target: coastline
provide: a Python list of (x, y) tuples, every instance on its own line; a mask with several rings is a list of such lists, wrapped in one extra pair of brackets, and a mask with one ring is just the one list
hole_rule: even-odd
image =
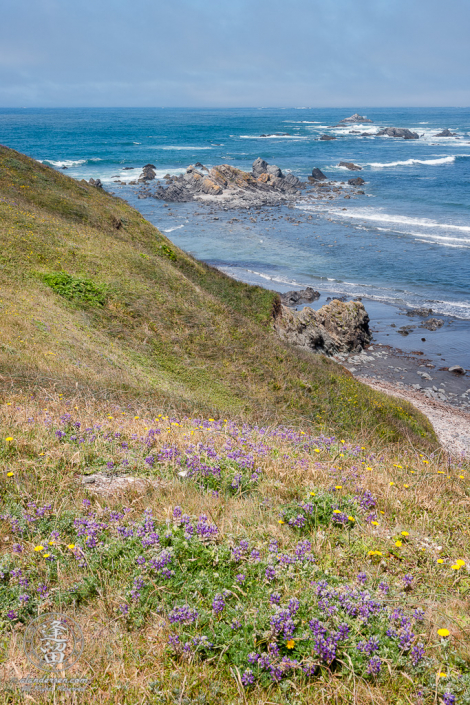
[(401, 398), (411, 403), (429, 419), (444, 449), (452, 455), (461, 455), (468, 458), (470, 451), (470, 413), (457, 409), (449, 404), (430, 399), (426, 399), (418, 391), (405, 387), (401, 388), (389, 382), (373, 380), (367, 377), (356, 376), (358, 380), (378, 391)]

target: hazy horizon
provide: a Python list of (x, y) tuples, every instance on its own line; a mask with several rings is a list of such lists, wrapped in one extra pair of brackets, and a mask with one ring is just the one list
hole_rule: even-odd
[(167, 108), (340, 107), (466, 107), (470, 105), (470, 87), (467, 68), (470, 62), (470, 44), (466, 38), (470, 19), (470, 5), (463, 0), (449, 0), (444, 8), (439, 0), (338, 0), (333, 4), (318, 0), (291, 0), (288, 4), (279, 0), (235, 0), (222, 7), (214, 0), (174, 0), (170, 5), (143, 0), (137, 6), (129, 0), (82, 0), (79, 5), (67, 0), (4, 0), (0, 36), (0, 108), (44, 107), (163, 107)]

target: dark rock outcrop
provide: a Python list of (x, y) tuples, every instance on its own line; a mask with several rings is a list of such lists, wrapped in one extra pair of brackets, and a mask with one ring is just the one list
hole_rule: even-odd
[(336, 138), (337, 137), (324, 134), (320, 138), (321, 141), (327, 141), (336, 140)]
[(457, 133), (453, 133), (448, 129), (446, 128), (441, 132), (435, 135), (435, 137), (444, 137), (457, 136)]
[(359, 171), (362, 170), (362, 167), (351, 162), (346, 162), (342, 161), (337, 165), (341, 167), (346, 167), (347, 169), (355, 171)]
[(348, 184), (354, 186), (359, 186), (365, 183), (365, 181), (364, 179), (360, 177), (355, 177), (357, 178), (348, 179)]
[(252, 173), (255, 178), (257, 178), (262, 174), (267, 172), (268, 165), (266, 161), (258, 157), (254, 162), (252, 166)]
[(299, 311), (294, 311), (281, 304), (274, 321), (274, 328), (281, 339), (301, 348), (328, 355), (332, 355), (342, 352), (359, 352), (370, 342), (369, 317), (362, 303), (356, 301), (345, 303), (338, 301), (333, 301), (317, 311), (307, 307)]
[(356, 113), (356, 114), (353, 115), (349, 117), (345, 118), (339, 122), (339, 125), (343, 124), (366, 123), (372, 123), (373, 121), (367, 118)]
[(433, 312), (431, 308), (426, 308), (422, 307), (424, 308), (413, 309), (406, 312), (406, 315), (408, 316), (415, 317), (413, 316), (425, 317), (430, 316)]
[(312, 174), (311, 178), (317, 181), (324, 180), (328, 179), (327, 178), (322, 171), (318, 168), (313, 168), (312, 170)]
[(91, 185), (101, 189), (103, 188), (103, 185), (100, 179), (96, 179), (90, 178), (89, 182), (87, 182)]
[(156, 175), (156, 168), (153, 164), (148, 164), (143, 167), (142, 172), (138, 180), (140, 182), (145, 182), (150, 181), (155, 179)]
[(466, 370), (460, 366), (459, 365), (456, 365), (449, 367), (448, 371), (453, 373), (457, 375), (464, 375), (466, 374)]
[(413, 132), (406, 128), (384, 128), (377, 133), (377, 136), (388, 136), (397, 138), (410, 139), (419, 139), (419, 135), (415, 132)]
[(306, 289), (297, 291), (291, 291), (284, 293), (280, 294), (281, 302), (286, 306), (295, 306), (299, 304), (306, 303), (310, 303), (320, 298), (320, 293), (312, 288), (308, 286)]

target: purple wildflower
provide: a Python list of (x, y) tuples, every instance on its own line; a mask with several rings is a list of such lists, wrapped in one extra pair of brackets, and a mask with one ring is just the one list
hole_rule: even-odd
[(254, 674), (253, 674), (252, 670), (248, 669), (242, 674), (241, 678), (242, 684), (246, 687), (247, 687), (254, 684), (255, 680)]
[(212, 604), (212, 608), (213, 612), (217, 615), (221, 613), (224, 610), (226, 605), (224, 595), (220, 594), (222, 593), (217, 593), (214, 598)]
[(411, 660), (414, 666), (417, 666), (420, 661), (424, 658), (425, 652), (423, 644), (420, 642), (414, 646), (411, 650)]
[(361, 572), (357, 575), (357, 579), (359, 583), (363, 585), (366, 583), (367, 579), (367, 575), (365, 572)]
[(380, 658), (375, 656), (375, 657), (371, 658), (369, 662), (367, 670), (368, 674), (373, 675), (377, 675), (380, 673), (381, 669), (382, 663)]

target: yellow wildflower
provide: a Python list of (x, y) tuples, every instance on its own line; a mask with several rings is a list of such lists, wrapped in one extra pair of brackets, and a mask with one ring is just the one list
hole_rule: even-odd
[(279, 519), (278, 522), (280, 524), (284, 524), (285, 522), (281, 519)]
[(443, 672), (440, 672), (438, 675), (439, 678), (445, 678), (447, 677), (447, 673)]
[(286, 645), (288, 649), (293, 649), (295, 646), (295, 641), (291, 639), (292, 640), (287, 641)]
[(320, 449), (316, 448), (315, 450), (314, 448), (314, 452), (319, 453), (321, 452)]
[(376, 521), (372, 521), (371, 523), (373, 526), (377, 526), (380, 524)]
[(336, 514), (340, 514), (341, 512), (340, 510), (336, 509), (332, 511), (334, 512), (332, 513)]
[(466, 565), (465, 561), (461, 559), (459, 559), (456, 561), (456, 565), (460, 565), (458, 566), (462, 567)]
[(40, 545), (39, 545), (34, 548), (35, 553), (36, 552), (39, 552), (44, 550), (44, 547)]
[(402, 530), (401, 535), (405, 537), (409, 536), (409, 532), (405, 531), (403, 531)]
[(69, 544), (67, 547), (68, 549), (73, 550), (75, 549), (75, 545), (73, 544)]
[(14, 440), (13, 437), (6, 437), (5, 440), (6, 442), (10, 442)]
[(10, 471), (10, 472), (7, 473), (7, 477), (11, 477), (14, 476), (14, 473)]
[(457, 571), (461, 569), (461, 566), (457, 564), (455, 564), (451, 566), (452, 571), (453, 570), (457, 570)]
[(437, 563), (439, 564), (443, 564), (444, 562), (445, 561), (441, 558), (439, 558), (438, 560), (437, 558)]
[(395, 546), (399, 548), (403, 546), (402, 541), (398, 540), (395, 542)]
[(352, 516), (348, 516), (348, 520), (352, 522), (355, 522), (355, 518)]
[(42, 555), (44, 556), (42, 557), (46, 558), (50, 557), (50, 554), (48, 553), (46, 553)]
[(442, 637), (448, 637), (450, 634), (449, 630), (444, 628), (441, 628), (437, 630), (438, 635)]

